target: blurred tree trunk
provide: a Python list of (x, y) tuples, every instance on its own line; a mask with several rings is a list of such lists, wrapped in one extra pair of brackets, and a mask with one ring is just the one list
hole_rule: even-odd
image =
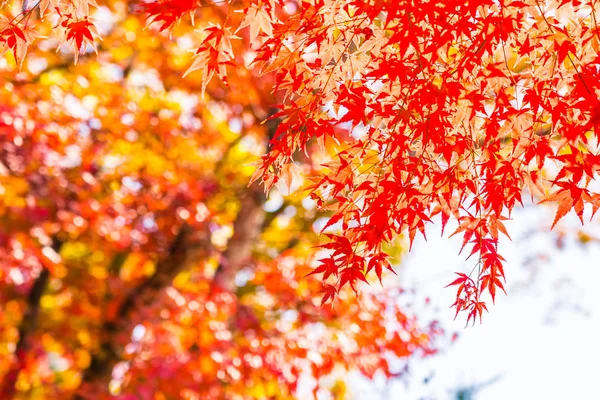
[[(82, 382), (74, 398), (78, 400), (95, 398), (93, 394), (95, 390), (105, 391), (110, 381), (113, 368), (122, 359), (119, 336), (124, 335), (129, 336), (134, 326), (135, 315), (158, 299), (160, 292), (169, 286), (177, 274), (210, 255), (212, 247), (208, 226), (201, 232), (194, 231), (187, 225), (182, 225), (166, 255), (157, 265), (154, 275), (131, 290), (119, 308), (115, 319), (104, 322), (100, 330), (100, 345), (98, 351), (92, 355), (90, 365), (82, 374)], [(229, 239), (226, 250), (220, 256), (219, 263), (211, 283), (210, 293), (224, 292), (234, 293), (236, 289), (235, 276), (250, 260), (254, 244), (265, 227), (266, 213), (263, 208), (266, 198), (262, 186), (256, 182), (245, 189), (240, 200), (241, 206), (233, 225), (233, 236)], [(271, 119), (268, 126), (267, 139), (272, 138), (277, 127)]]
[[(104, 391), (110, 380), (112, 370), (121, 359), (118, 336), (125, 334), (129, 335), (132, 329), (133, 315), (159, 298), (159, 293), (170, 285), (175, 276), (209, 254), (211, 246), (209, 231), (195, 232), (185, 224), (180, 230), (165, 257), (157, 264), (155, 274), (132, 290), (120, 306), (115, 319), (105, 322), (101, 328), (101, 344), (97, 352), (92, 357), (89, 367), (82, 374), (81, 392), (76, 395), (76, 399), (93, 399), (93, 397), (85, 397), (85, 393), (101, 386)], [(224, 291), (232, 293), (236, 290), (235, 277), (238, 271), (245, 266), (250, 256), (255, 242), (260, 234), (265, 216), (263, 207), (266, 197), (257, 183), (250, 187), (241, 202), (241, 207), (234, 224), (234, 233), (221, 257), (220, 263), (212, 280), (212, 291)]]

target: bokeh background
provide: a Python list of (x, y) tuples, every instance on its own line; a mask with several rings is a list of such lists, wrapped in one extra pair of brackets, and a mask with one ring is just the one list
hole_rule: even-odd
[[(482, 323), (464, 329), (465, 316), (453, 317), (454, 289), (444, 287), (457, 271), (469, 272), (470, 266), (458, 252), (460, 239), (441, 237), (435, 225), (428, 233), (429, 241), (418, 240), (410, 254), (402, 237), (385, 250), (395, 258), (397, 276), (384, 271), (383, 286), (374, 277), (355, 294), (349, 288), (339, 294), (333, 306), (321, 307), (321, 279), (307, 276), (323, 253), (314, 248), (327, 240), (318, 234), (329, 216), (297, 189), (336, 152), (336, 143), (310, 144), (307, 156), (299, 156), (296, 173), (266, 196), (258, 184), (247, 185), (278, 124), (276, 119), (263, 123), (275, 110), (270, 107), (281, 100), (271, 93), (273, 78), (250, 67), (229, 73), (229, 88), (215, 81), (204, 89), (201, 72), (182, 77), (201, 38), (195, 26), (244, 16), (227, 14), (225, 6), (206, 7), (193, 25), (187, 18), (173, 27), (172, 35), (156, 33), (131, 2), (110, 0), (91, 10), (101, 40), (87, 46), (75, 65), (72, 52), (54, 33), (58, 20), (30, 17), (42, 34), (30, 48), (21, 69), (8, 51), (0, 62), (0, 399), (309, 399), (465, 399), (596, 398), (595, 363), (599, 358), (598, 226), (593, 222), (583, 232), (574, 218), (567, 218), (549, 234), (553, 210), (528, 204), (508, 224), (514, 240), (501, 243), (507, 262), (508, 296), (500, 295)], [(3, 15), (19, 14), (22, 2), (7, 2)], [(240, 32), (240, 49), (248, 34)]]

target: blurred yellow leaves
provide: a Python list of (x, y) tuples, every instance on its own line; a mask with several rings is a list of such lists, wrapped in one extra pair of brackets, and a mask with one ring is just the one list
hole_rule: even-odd
[(124, 163), (118, 168), (125, 174), (137, 172), (143, 169), (152, 175), (163, 175), (165, 171), (174, 169), (173, 162), (167, 159), (163, 156), (149, 149), (141, 142), (133, 142), (122, 140), (118, 140), (113, 149), (115, 155), (124, 156)]
[(149, 259), (147, 254), (141, 253), (131, 253), (126, 259), (120, 269), (119, 274), (124, 281), (131, 281), (146, 276), (151, 276), (155, 269), (155, 262), (151, 259)]
[(77, 333), (76, 337), (79, 343), (86, 348), (89, 348), (92, 344), (92, 339), (90, 333), (86, 330), (79, 330)]
[(62, 245), (60, 253), (61, 257), (65, 260), (78, 260), (82, 259), (88, 255), (89, 250), (86, 244), (82, 242), (67, 242)]
[(259, 380), (248, 390), (248, 394), (254, 398), (259, 399), (267, 398), (271, 398), (276, 396), (281, 393), (279, 389), (278, 381), (274, 380), (269, 380), (266, 382)]
[(20, 208), (25, 207), (25, 196), (29, 189), (29, 185), (25, 179), (11, 176), (0, 176), (0, 198), (2, 202), (2, 206), (9, 207), (16, 207)]
[(342, 400), (346, 399), (347, 389), (346, 385), (344, 381), (340, 379), (337, 379), (331, 389), (331, 393), (334, 399), (337, 400)]

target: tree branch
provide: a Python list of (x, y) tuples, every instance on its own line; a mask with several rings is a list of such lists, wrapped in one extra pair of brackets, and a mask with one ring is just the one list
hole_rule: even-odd
[(251, 257), (253, 246), (261, 232), (265, 219), (266, 213), (263, 208), (266, 198), (265, 194), (259, 184), (255, 183), (248, 190), (245, 196), (241, 201), (241, 208), (235, 221), (233, 229), (234, 235), (229, 241), (226, 249), (222, 256), (218, 267), (213, 278), (211, 287), (211, 291), (225, 291), (229, 293), (235, 292), (235, 276), (245, 265)]
[[(266, 213), (263, 207), (266, 200), (266, 195), (259, 183), (256, 182), (250, 186), (241, 202), (241, 207), (233, 227), (234, 235), (229, 241), (226, 249), (222, 256), (211, 285), (211, 292), (218, 291), (225, 291), (229, 293), (234, 293), (236, 289), (235, 276), (246, 264), (250, 259), (254, 244), (265, 227)], [(273, 139), (280, 123), (279, 118), (271, 118), (278, 110), (271, 107), (266, 123), (267, 127), (267, 145)]]

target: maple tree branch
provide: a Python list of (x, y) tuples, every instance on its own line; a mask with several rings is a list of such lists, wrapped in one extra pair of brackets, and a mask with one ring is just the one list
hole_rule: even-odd
[[(26, 364), (26, 356), (31, 347), (30, 335), (34, 332), (37, 323), (41, 298), (48, 284), (50, 277), (50, 273), (48, 269), (43, 267), (39, 275), (35, 280), (28, 295), (26, 309), (24, 313), (18, 329), (18, 340), (16, 344), (14, 354), (17, 360), (12, 363), (4, 378), (0, 391), (1, 399), (12, 399), (16, 393), (16, 384), (19, 374)], [(61, 241), (55, 239), (52, 246), (53, 250), (58, 253), (62, 245)]]

